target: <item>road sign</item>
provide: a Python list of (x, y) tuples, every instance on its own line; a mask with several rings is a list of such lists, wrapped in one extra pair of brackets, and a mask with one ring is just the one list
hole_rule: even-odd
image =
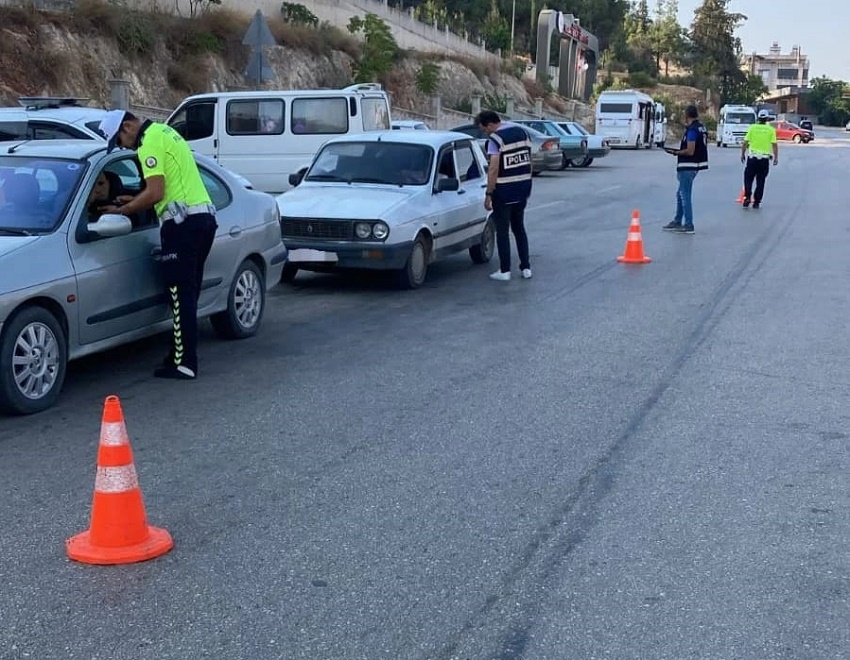
[(277, 42), (272, 34), (266, 19), (261, 10), (257, 9), (245, 35), (242, 43), (253, 48), (261, 48), (265, 46), (272, 46), (277, 45)]
[(263, 64), (263, 58), (262, 47), (254, 52), (244, 74), (249, 79), (254, 80), (258, 89), (262, 83), (274, 79), (274, 74), (271, 68)]

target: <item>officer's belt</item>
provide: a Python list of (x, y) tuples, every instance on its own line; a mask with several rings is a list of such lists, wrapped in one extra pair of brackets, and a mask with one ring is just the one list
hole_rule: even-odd
[(749, 152), (748, 156), (749, 158), (760, 159), (770, 159), (772, 155), (758, 152)]
[(199, 205), (187, 206), (182, 214), (180, 214), (166, 210), (158, 217), (159, 223), (161, 225), (170, 220), (173, 220), (177, 217), (182, 215), (183, 217), (178, 223), (190, 215), (201, 214), (206, 214), (215, 215), (215, 206), (211, 204), (203, 204)]

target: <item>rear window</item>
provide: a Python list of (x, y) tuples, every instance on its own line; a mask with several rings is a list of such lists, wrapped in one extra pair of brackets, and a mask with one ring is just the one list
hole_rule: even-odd
[(361, 102), (364, 131), (376, 130), (386, 130), (390, 128), (389, 108), (385, 98), (363, 98)]
[(605, 114), (632, 114), (633, 110), (633, 105), (630, 103), (602, 103), (600, 106), (600, 113)]

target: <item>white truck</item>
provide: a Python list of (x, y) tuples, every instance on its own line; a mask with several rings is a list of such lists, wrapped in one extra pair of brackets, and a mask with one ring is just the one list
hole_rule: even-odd
[(749, 106), (737, 105), (724, 105), (720, 111), (717, 126), (716, 142), (718, 147), (739, 146), (743, 143), (744, 138), (750, 125), (757, 122), (757, 115), (755, 109)]
[(631, 89), (627, 90), (609, 90), (601, 93), (596, 105), (595, 133), (606, 139), (612, 147), (626, 147), (635, 149), (651, 148), (656, 140), (656, 104), (651, 96), (639, 91)]

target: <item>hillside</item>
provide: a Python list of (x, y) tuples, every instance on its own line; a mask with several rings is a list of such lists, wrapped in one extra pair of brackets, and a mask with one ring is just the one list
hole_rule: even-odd
[[(43, 11), (0, 5), (0, 104), (15, 105), (19, 96), (73, 96), (90, 98), (95, 105), (109, 104), (109, 79), (120, 78), (129, 82), (131, 104), (171, 110), (184, 97), (196, 92), (252, 88), (243, 76), (251, 50), (241, 44), (251, 16), (222, 6), (192, 20), (167, 13), (134, 11), (100, 0), (80, 0), (71, 11)], [(514, 97), (517, 110), (532, 108), (536, 97), (545, 97), (548, 114), (575, 115), (578, 120), (588, 120), (589, 109), (543, 91), (535, 81), (523, 80), (507, 65), (495, 61), (401, 51), (383, 83), (392, 94), (394, 114), (404, 115), (403, 108), (428, 114), (433, 106), (431, 98), (417, 89), (416, 78), (424, 60), (436, 62), (440, 71), (435, 93), (442, 98), (442, 107), (469, 109), (471, 97), (477, 93), (492, 103)], [(340, 88), (353, 82), (353, 65), (362, 54), (362, 43), (345, 30), (323, 23), (315, 27), (285, 23), (279, 17), (268, 17), (269, 25), (279, 45), (264, 49), (264, 59), (275, 77), (264, 86), (279, 89)], [(467, 118), (450, 113), (438, 123), (450, 123)]]

